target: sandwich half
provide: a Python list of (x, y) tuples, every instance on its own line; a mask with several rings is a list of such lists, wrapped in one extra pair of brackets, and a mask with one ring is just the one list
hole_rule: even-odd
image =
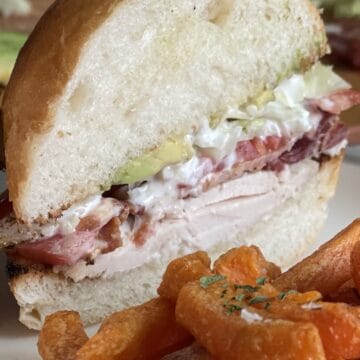
[(323, 23), (315, 7), (308, 0), (155, 0), (62, 0), (55, 3), (40, 20), (21, 52), (4, 96), (4, 130), (9, 199), (2, 202), (0, 241), (7, 254), (11, 289), (20, 307), (20, 320), (30, 328), (39, 329), (46, 315), (60, 309), (78, 310), (85, 324), (96, 323), (111, 312), (142, 302), (153, 296), (166, 265), (172, 258), (200, 249), (215, 256), (239, 244), (254, 244), (260, 247), (268, 259), (286, 266), (298, 257), (315, 238), (325, 219), (327, 202), (334, 192), (346, 138), (346, 130), (337, 117), (340, 112), (360, 101), (360, 96), (318, 59), (328, 51)]

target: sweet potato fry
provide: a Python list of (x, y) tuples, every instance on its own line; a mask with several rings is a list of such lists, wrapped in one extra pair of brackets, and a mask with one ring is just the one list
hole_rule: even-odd
[(342, 231), (327, 243), (322, 246), (313, 254), (305, 259), (283, 274), (274, 281), (274, 286), (281, 290), (287, 290), (294, 289), (303, 292), (311, 290), (319, 290), (324, 296), (335, 292), (342, 284), (351, 279), (351, 271), (350, 256), (355, 244), (360, 240), (360, 219), (358, 219)]
[(335, 292), (324, 297), (324, 301), (331, 302), (335, 302), (346, 303), (353, 306), (360, 306), (360, 296), (355, 286), (355, 282), (351, 279), (345, 283), (337, 290)]
[(257, 280), (263, 277), (270, 279), (276, 279), (281, 273), (280, 268), (271, 262), (267, 262), (258, 247), (254, 246), (247, 247), (246, 245), (238, 248), (234, 248), (218, 258), (215, 262), (214, 267), (215, 272), (226, 276), (229, 282), (240, 284), (244, 284), (255, 285)]
[(175, 303), (181, 289), (186, 283), (200, 279), (203, 276), (210, 275), (211, 273), (210, 267), (211, 261), (206, 252), (198, 251), (198, 252), (176, 259), (170, 262), (163, 276), (163, 279), (158, 289), (158, 293), (161, 297), (169, 299)]
[(88, 339), (79, 315), (78, 313), (71, 311), (61, 311), (46, 317), (44, 325), (39, 335), (38, 346), (38, 350), (43, 360), (75, 360), (77, 351), (83, 346)]
[(190, 344), (193, 340), (189, 333), (175, 322), (175, 308), (173, 304), (166, 299), (156, 298), (142, 305), (125, 310), (111, 315), (102, 325), (97, 334), (93, 337), (79, 350), (77, 360), (137, 360), (158, 358)]
[(360, 241), (355, 244), (355, 245), (352, 251), (351, 256), (351, 272), (354, 283), (357, 290), (360, 295)]
[(298, 304), (292, 301), (282, 301), (278, 300), (271, 303), (271, 305), (268, 309), (269, 312), (278, 316), (282, 319), (287, 319), (291, 321), (310, 322), (314, 324), (318, 329), (326, 353), (327, 359), (336, 359), (340, 357), (347, 359), (354, 359), (360, 357), (360, 312), (348, 305), (344, 304), (337, 304), (321, 302), (311, 303), (303, 305)]
[(248, 360), (259, 359), (272, 359), (276, 353), (276, 359), (298, 360), (309, 359), (325, 359), (324, 351), (319, 332), (315, 325), (301, 322), (297, 323), (281, 320), (272, 320), (266, 317), (268, 313), (264, 310), (246, 309), (251, 316), (247, 318), (243, 315), (244, 308), (237, 310), (230, 314), (225, 311), (223, 300), (219, 295), (219, 289), (225, 284), (220, 284), (215, 291), (202, 288), (197, 281), (184, 286), (179, 295), (176, 308), (176, 316), (178, 321), (193, 334), (197, 341), (209, 351), (216, 358), (229, 360), (236, 359)]

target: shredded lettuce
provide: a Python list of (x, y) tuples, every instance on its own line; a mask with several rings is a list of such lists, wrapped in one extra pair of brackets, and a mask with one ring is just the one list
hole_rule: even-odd
[(346, 89), (351, 87), (350, 85), (333, 71), (331, 66), (326, 66), (319, 63), (315, 65), (314, 64), (313, 68), (304, 75), (304, 79), (306, 88), (305, 96), (308, 98), (315, 98), (321, 96), (325, 96), (332, 92), (342, 89)]
[(194, 143), (197, 147), (212, 149), (212, 156), (219, 157), (232, 151), (237, 141), (250, 139), (257, 136), (262, 137), (271, 135), (286, 136), (300, 136), (316, 127), (319, 120), (306, 106), (305, 100), (323, 97), (337, 90), (349, 88), (349, 84), (333, 72), (332, 68), (318, 63), (305, 74), (296, 74), (280, 83), (272, 92), (267, 91), (265, 96), (261, 96), (260, 101), (254, 100), (251, 105), (240, 107), (230, 107), (224, 115), (217, 126), (204, 126), (194, 137)]

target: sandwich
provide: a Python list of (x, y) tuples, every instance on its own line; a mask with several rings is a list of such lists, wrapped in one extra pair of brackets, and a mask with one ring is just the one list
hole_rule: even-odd
[(288, 265), (314, 241), (326, 217), (327, 203), (334, 193), (346, 139), (346, 127), (337, 119), (340, 112), (360, 101), (360, 95), (318, 60), (329, 51), (324, 26), (315, 5), (306, 0), (165, 1), (63, 0), (54, 3), (40, 20), (21, 51), (5, 92), (3, 105), (8, 198), (2, 202), (0, 244), (7, 254), (10, 287), (20, 307), (20, 321), (30, 328), (39, 329), (46, 315), (60, 309), (71, 309), (79, 312), (85, 324), (95, 323), (114, 311), (143, 302), (154, 296), (167, 263), (175, 257), (201, 249), (215, 257), (231, 247), (247, 244), (259, 245), (267, 258), (284, 266)]

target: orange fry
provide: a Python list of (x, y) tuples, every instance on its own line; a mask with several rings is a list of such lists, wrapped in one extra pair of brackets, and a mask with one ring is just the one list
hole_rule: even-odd
[(83, 346), (88, 339), (79, 315), (78, 313), (71, 311), (60, 311), (46, 317), (44, 325), (39, 335), (38, 346), (38, 350), (43, 360), (75, 360), (77, 351)]
[(97, 334), (93, 337), (82, 347), (78, 353), (77, 360), (137, 360), (158, 358), (186, 346), (192, 342), (192, 338), (188, 332), (175, 322), (174, 305), (165, 299), (157, 298), (142, 305), (119, 312), (115, 313), (105, 320)]
[(244, 284), (255, 285), (258, 279), (264, 277), (271, 279), (274, 279), (281, 274), (280, 268), (271, 262), (267, 262), (258, 247), (254, 246), (246, 247), (248, 246), (240, 246), (242, 247), (232, 249), (220, 257), (215, 261), (214, 268), (215, 272), (226, 276), (229, 282), (240, 284)]
[(242, 316), (244, 309), (228, 314), (224, 309), (223, 299), (219, 295), (219, 291), (224, 284), (218, 284), (216, 291), (202, 288), (197, 281), (184, 286), (179, 295), (176, 308), (176, 316), (178, 321), (193, 334), (197, 341), (209, 351), (215, 358), (231, 360), (240, 358), (244, 360), (263, 359), (272, 359), (276, 353), (276, 359), (298, 360), (311, 359), (325, 360), (324, 351), (318, 329), (311, 323), (295, 322), (269, 319), (265, 310), (260, 310), (245, 308), (248, 313), (248, 317)]
[(301, 305), (291, 301), (278, 301), (271, 302), (271, 306), (267, 309), (271, 314), (275, 314), (282, 319), (287, 319), (292, 321), (309, 322), (313, 323), (318, 329), (328, 359), (336, 359), (340, 357), (347, 359), (354, 359), (360, 357), (360, 312), (348, 305), (344, 304), (337, 304), (321, 302), (314, 302)]
[(360, 241), (355, 244), (355, 245), (352, 251), (351, 256), (351, 272), (354, 283), (357, 290), (360, 295)]
[(212, 262), (206, 252), (198, 251), (198, 252), (178, 258), (170, 262), (163, 276), (163, 279), (158, 289), (158, 293), (161, 297), (166, 298), (174, 302), (175, 302), (181, 289), (186, 283), (200, 279), (203, 276), (211, 274), (210, 266)]
[(313, 254), (305, 259), (283, 274), (274, 281), (274, 286), (281, 290), (287, 290), (294, 289), (303, 292), (311, 290), (319, 290), (323, 295), (327, 295), (336, 292), (338, 288), (351, 278), (351, 271), (350, 256), (355, 244), (360, 240), (360, 219), (358, 219), (342, 231), (327, 243), (322, 246)]
[(355, 286), (354, 280), (351, 279), (345, 283), (340, 287), (335, 292), (324, 297), (324, 300), (330, 302), (335, 302), (346, 303), (353, 306), (359, 306), (360, 304), (360, 296)]

